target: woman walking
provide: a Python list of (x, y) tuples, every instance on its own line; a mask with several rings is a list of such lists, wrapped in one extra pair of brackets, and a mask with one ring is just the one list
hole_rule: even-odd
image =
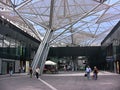
[(40, 70), (39, 68), (36, 68), (35, 72), (36, 70), (36, 78), (38, 79), (39, 78), (39, 74)]

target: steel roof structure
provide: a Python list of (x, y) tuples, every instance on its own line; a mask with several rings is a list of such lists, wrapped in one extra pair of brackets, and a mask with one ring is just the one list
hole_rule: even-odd
[(0, 0), (0, 15), (11, 23), (15, 25), (25, 32), (29, 34), (39, 40), (43, 40), (44, 37), (47, 30), (51, 29), (55, 32), (54, 33), (50, 41), (51, 42), (51, 46), (78, 46), (99, 46), (101, 42), (108, 33), (110, 32), (120, 19), (120, 0)]

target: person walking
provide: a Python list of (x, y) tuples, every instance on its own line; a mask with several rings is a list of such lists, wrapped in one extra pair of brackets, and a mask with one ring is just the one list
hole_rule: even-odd
[(87, 66), (86, 69), (87, 78), (89, 81), (90, 77), (90, 74), (91, 70), (90, 66)]
[(39, 68), (36, 68), (35, 72), (36, 70), (36, 78), (38, 79), (39, 78), (39, 74), (40, 70)]
[(13, 73), (13, 68), (11, 64), (10, 66), (9, 69), (9, 73), (11, 77)]
[(32, 78), (32, 74), (33, 72), (31, 66), (29, 69), (30, 78)]
[(96, 81), (98, 77), (98, 70), (96, 66), (94, 66), (93, 73), (93, 77)]

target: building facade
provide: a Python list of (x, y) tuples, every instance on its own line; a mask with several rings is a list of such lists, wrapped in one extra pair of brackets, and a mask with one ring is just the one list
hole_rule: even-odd
[(28, 72), (28, 69), (32, 59), (33, 59), (33, 55), (34, 56), (37, 49), (40, 43), (41, 42), (25, 32), (21, 30), (17, 27), (12, 24), (6, 20), (0, 17), (0, 74), (8, 74), (9, 72), (9, 67), (12, 66), (13, 68), (13, 72), (16, 73), (21, 71), (22, 72)]
[(105, 50), (106, 52), (106, 57), (107, 65), (106, 65), (108, 70), (113, 72), (120, 73), (120, 36), (119, 38), (120, 32), (120, 20), (118, 23), (106, 37), (101, 44)]

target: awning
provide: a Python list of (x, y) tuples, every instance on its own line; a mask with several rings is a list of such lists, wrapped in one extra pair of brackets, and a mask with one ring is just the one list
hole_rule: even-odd
[(56, 65), (56, 63), (52, 61), (49, 60), (45, 62), (45, 65)]

